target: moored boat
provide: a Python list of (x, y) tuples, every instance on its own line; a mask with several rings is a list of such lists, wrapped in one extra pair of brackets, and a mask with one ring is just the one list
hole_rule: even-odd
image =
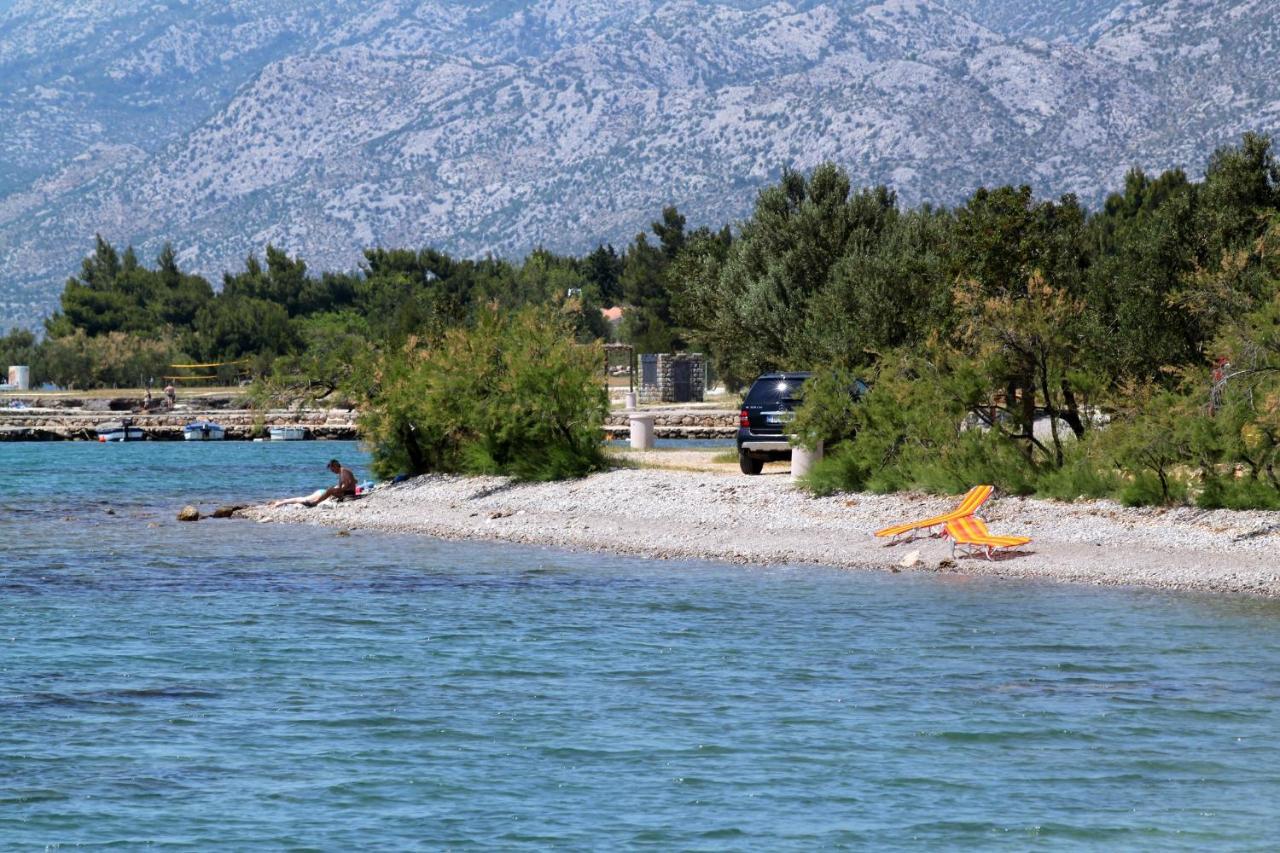
[(142, 428), (133, 425), (131, 419), (125, 419), (118, 423), (108, 423), (100, 425), (96, 431), (99, 442), (137, 441), (144, 440), (145, 434)]
[(198, 420), (183, 426), (183, 437), (185, 441), (210, 441), (223, 440), (225, 436), (225, 430), (223, 426), (215, 422), (204, 420)]
[(307, 432), (306, 427), (299, 425), (291, 425), (287, 426), (273, 426), (268, 429), (271, 440), (303, 440), (307, 438)]

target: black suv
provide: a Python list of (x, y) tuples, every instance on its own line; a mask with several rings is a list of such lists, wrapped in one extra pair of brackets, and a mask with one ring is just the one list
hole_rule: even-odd
[(760, 474), (764, 463), (768, 461), (790, 460), (791, 448), (787, 426), (794, 416), (794, 408), (799, 402), (799, 392), (802, 385), (812, 374), (805, 372), (778, 372), (763, 374), (756, 379), (745, 398), (740, 414), (740, 422), (736, 440), (741, 471), (750, 475)]

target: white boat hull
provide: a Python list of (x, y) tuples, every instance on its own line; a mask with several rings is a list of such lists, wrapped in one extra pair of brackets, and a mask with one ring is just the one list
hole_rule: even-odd
[(98, 431), (98, 441), (103, 442), (142, 441), (145, 437), (145, 433), (140, 427), (128, 427), (105, 430)]
[(183, 435), (184, 441), (216, 441), (225, 439), (225, 430), (221, 425), (213, 423), (206, 423), (202, 424), (192, 424), (184, 427)]
[(305, 427), (297, 426), (286, 426), (282, 427), (270, 427), (269, 432), (271, 440), (304, 440), (307, 436), (307, 432)]

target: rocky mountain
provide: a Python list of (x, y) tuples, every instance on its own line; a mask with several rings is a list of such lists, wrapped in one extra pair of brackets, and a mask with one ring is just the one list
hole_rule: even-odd
[(1201, 168), (1210, 151), (1250, 129), (1273, 133), (1280, 123), (1280, 95), (1266, 77), (1280, 58), (1280, 18), (1273, 0), (1088, 0), (1016, 5), (1010, 0), (887, 0), (880, 2), (709, 0), (321, 0), (0, 0), (0, 324), (31, 323), (52, 304), (97, 231), (150, 257), (169, 239), (185, 264), (215, 279), (269, 242), (304, 256), (315, 269), (352, 268), (366, 245), (440, 246), (462, 254), (519, 254), (536, 245), (581, 251), (600, 241), (625, 242), (670, 202), (698, 223), (720, 224), (748, 213), (756, 190), (787, 166), (805, 169), (827, 159), (842, 163), (859, 183), (889, 183), (905, 202), (955, 203), (981, 184), (1028, 181), (1044, 196), (1072, 191), (1093, 204), (1132, 166)]

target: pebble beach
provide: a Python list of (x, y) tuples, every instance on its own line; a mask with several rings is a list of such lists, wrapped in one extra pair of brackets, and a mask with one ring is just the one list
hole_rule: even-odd
[(316, 506), (250, 507), (239, 514), (262, 523), (303, 523), (346, 530), (363, 529), (462, 540), (488, 540), (576, 550), (609, 552), (658, 559), (704, 559), (756, 564), (819, 564), (850, 569), (993, 577), (1280, 597), (1280, 513), (1125, 507), (1109, 500), (1068, 503), (996, 495), (981, 511), (993, 533), (1031, 536), (1031, 544), (990, 561), (984, 556), (952, 555), (949, 540), (927, 536), (895, 543), (873, 537), (873, 531), (892, 523), (935, 515), (953, 508), (958, 498), (911, 494), (844, 494), (816, 499), (792, 483), (784, 465), (755, 477), (740, 476), (733, 466), (671, 464), (670, 454), (665, 467), (621, 467), (574, 481), (528, 484), (500, 478), (428, 475), (377, 489), (360, 500)]

